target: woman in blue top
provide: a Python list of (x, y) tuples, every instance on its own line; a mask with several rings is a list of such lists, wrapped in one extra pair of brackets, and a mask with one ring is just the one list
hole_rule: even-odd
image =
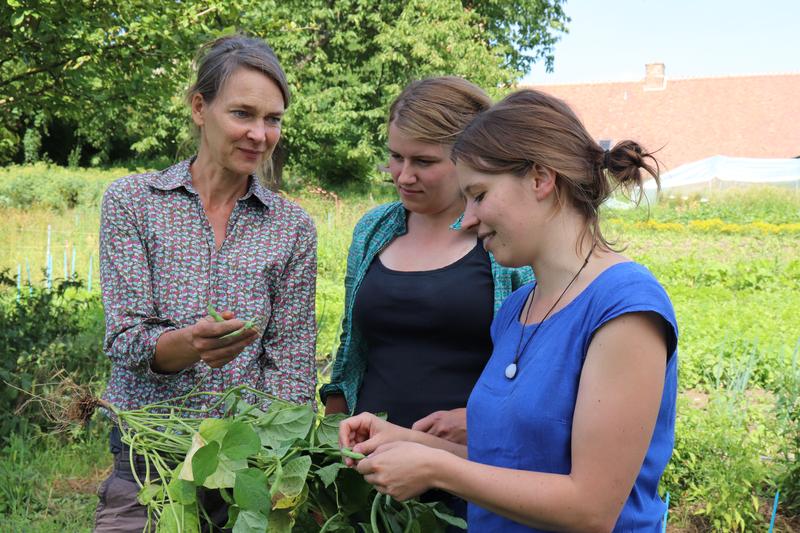
[(535, 90), (516, 91), (471, 123), (452, 149), (460, 184), (468, 199), (463, 227), (477, 229), (479, 237), (500, 263), (509, 266), (531, 265), (538, 276), (536, 283), (519, 289), (505, 302), (490, 327), (495, 349), (468, 401), (468, 445), (464, 447), (423, 433), (395, 426), (366, 413), (345, 420), (340, 427), (341, 444), (369, 455), (355, 466), (380, 491), (404, 500), (430, 488), (443, 489), (469, 501), (468, 525), (472, 532), (558, 531), (658, 531), (665, 507), (656, 490), (673, 448), (677, 371), (677, 327), (673, 308), (663, 288), (645, 268), (618, 254), (600, 232), (598, 209), (614, 188), (642, 186), (641, 168), (657, 179), (656, 161), (635, 142), (625, 140), (604, 152), (564, 102)]
[(464, 211), (465, 204), (450, 156), (453, 143), (466, 125), (492, 103), (487, 95), (477, 86), (459, 77), (439, 77), (413, 82), (396, 98), (390, 108), (388, 124), (388, 170), (401, 200), (380, 206), (367, 213), (356, 225), (348, 256), (345, 284), (345, 308), (341, 339), (330, 382), (320, 392), (327, 413), (386, 412), (390, 421), (406, 427), (413, 427), (458, 442), (466, 443), (466, 401), (491, 352), (489, 326), (500, 304), (513, 290), (532, 280), (530, 269), (501, 268), (481, 244), (475, 230), (455, 231), (450, 227)]

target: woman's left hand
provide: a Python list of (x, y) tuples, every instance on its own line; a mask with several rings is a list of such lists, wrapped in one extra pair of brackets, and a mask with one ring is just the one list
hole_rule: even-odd
[(379, 493), (388, 494), (398, 501), (402, 501), (419, 495), (432, 487), (432, 480), (434, 473), (437, 469), (437, 461), (439, 457), (447, 452), (412, 442), (402, 441), (383, 444), (366, 458), (359, 461), (356, 467), (357, 471), (363, 475), (366, 481), (375, 486)]

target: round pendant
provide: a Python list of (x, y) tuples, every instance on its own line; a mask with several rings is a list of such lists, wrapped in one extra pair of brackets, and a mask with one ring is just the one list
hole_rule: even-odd
[(505, 377), (509, 379), (513, 379), (515, 377), (517, 370), (517, 366), (515, 363), (511, 363), (506, 367), (505, 372)]

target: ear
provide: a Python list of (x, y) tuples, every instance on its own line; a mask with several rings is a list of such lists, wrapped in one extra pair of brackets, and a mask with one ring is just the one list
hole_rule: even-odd
[(204, 124), (204, 114), (206, 110), (207, 106), (202, 95), (198, 91), (192, 95), (191, 102), (191, 110), (192, 118), (194, 122), (198, 127), (202, 127)]
[(537, 200), (543, 200), (554, 192), (556, 185), (556, 172), (552, 169), (539, 164), (534, 164), (533, 168), (529, 172), (529, 177), (531, 178), (534, 192), (536, 196)]

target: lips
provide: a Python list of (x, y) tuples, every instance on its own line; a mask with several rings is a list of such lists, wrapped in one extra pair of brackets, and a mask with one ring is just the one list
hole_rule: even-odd
[(407, 189), (403, 187), (399, 187), (400, 192), (407, 195), (412, 195), (421, 194), (422, 192), (423, 191), (417, 190), (413, 190)]
[(239, 148), (239, 149), (245, 156), (246, 157), (250, 159), (256, 159), (260, 158), (263, 153), (262, 151), (246, 149), (244, 148)]

